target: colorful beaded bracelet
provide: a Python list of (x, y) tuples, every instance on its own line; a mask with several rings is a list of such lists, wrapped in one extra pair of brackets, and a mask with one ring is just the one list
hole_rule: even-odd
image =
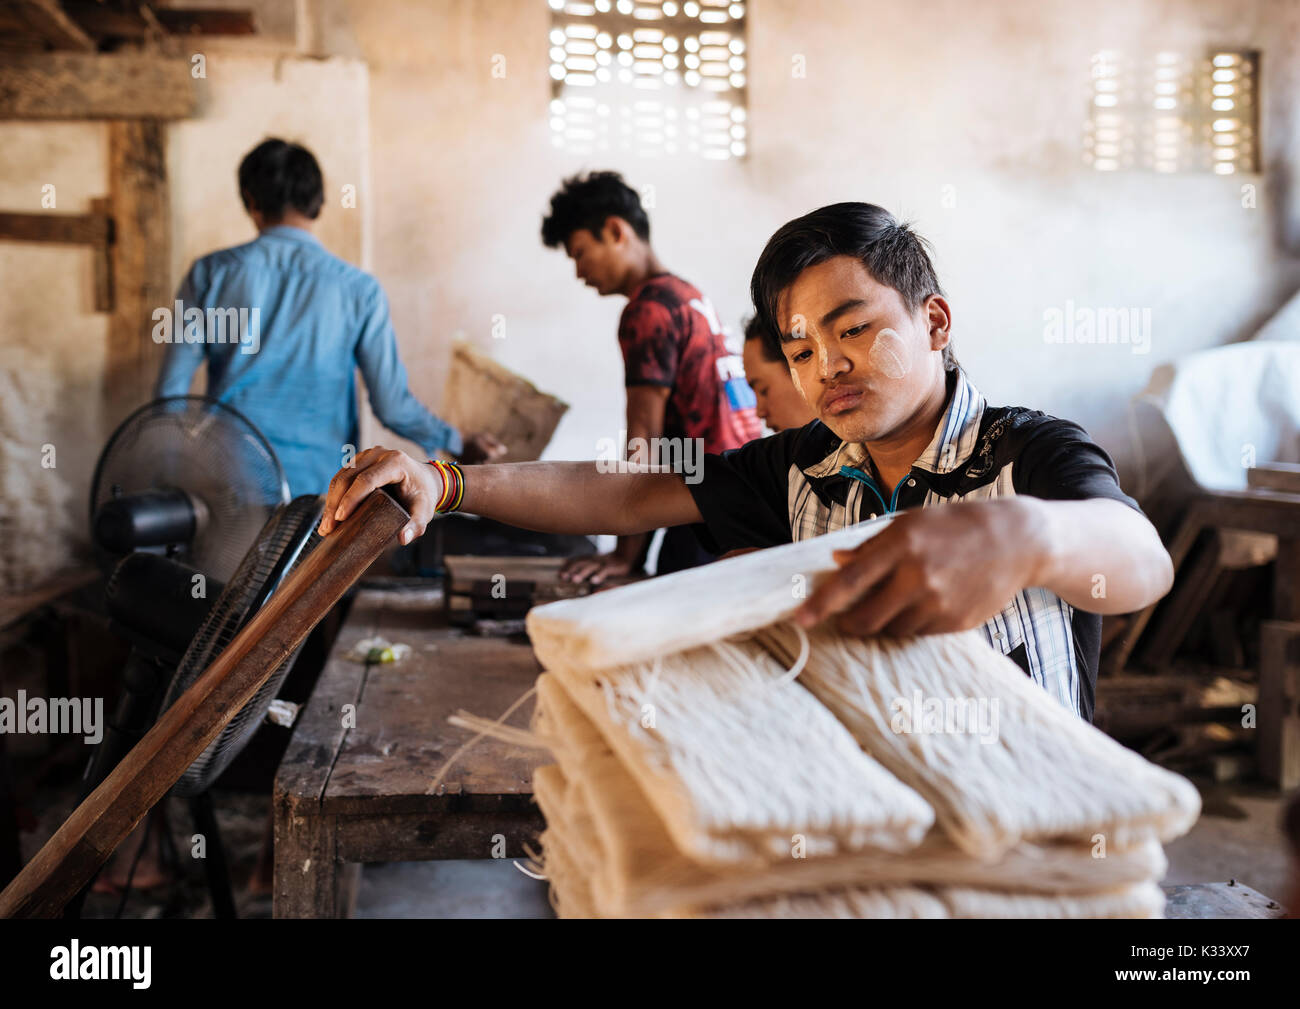
[(464, 475), (459, 465), (438, 460), (428, 460), (429, 464), (439, 471), (443, 484), (443, 491), (435, 507), (435, 513), (444, 514), (454, 512), (458, 510), (463, 499), (464, 485)]

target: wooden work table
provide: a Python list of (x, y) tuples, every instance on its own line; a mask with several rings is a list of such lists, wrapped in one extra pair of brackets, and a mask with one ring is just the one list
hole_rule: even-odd
[[(446, 722), (458, 709), (495, 719), (532, 686), (540, 669), (529, 644), (517, 640), (480, 637), (447, 626), (438, 588), (401, 591), (364, 589), (356, 596), (311, 698), (300, 715), (274, 785), (275, 878), (274, 917), (345, 917), (351, 913), (361, 862), (501, 857), (525, 858), (544, 822), (532, 798), (532, 770), (548, 760), (545, 753), (483, 738), (450, 768), (435, 795), (427, 793), (431, 782), (470, 733)], [(376, 636), (411, 646), (412, 655), (399, 662), (367, 666), (346, 656), (359, 640)], [(511, 725), (526, 726), (534, 708), (531, 698), (508, 720)]]

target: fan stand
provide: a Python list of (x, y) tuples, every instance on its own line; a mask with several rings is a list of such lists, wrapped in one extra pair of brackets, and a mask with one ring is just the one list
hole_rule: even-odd
[[(123, 679), (123, 688), (114, 715), (89, 763), (78, 801), (84, 801), (153, 725), (165, 687), (166, 669), (154, 659), (143, 658), (139, 661), (129, 661)], [(205, 838), (204, 870), (215, 918), (237, 919), (228, 864), (210, 788), (187, 799), (194, 830)], [(144, 835), (132, 864), (116, 916), (120, 918), (130, 892), (136, 866), (147, 844), (156, 819), (160, 820), (160, 864), (171, 870), (176, 880), (180, 880), (180, 860), (167, 824), (166, 803), (162, 801), (147, 815)], [(64, 918), (80, 918), (84, 903), (99, 873), (96, 873), (64, 910)]]
[(206, 789), (188, 799), (191, 816), (197, 833), (204, 837), (206, 844), (206, 856), (203, 861), (215, 919), (237, 919), (229, 870), (210, 789)]
[[(138, 642), (123, 670), (121, 693), (101, 739), (89, 759), (78, 795), (78, 804), (82, 803), (113, 770), (156, 721), (157, 709), (165, 689), (169, 671), (160, 656), (140, 654)], [(102, 868), (93, 875), (64, 909), (63, 918), (79, 919), (85, 902)], [(154, 816), (150, 813), (140, 851), (144, 849)], [(123, 904), (131, 888), (129, 879), (123, 894)], [(138, 854), (130, 870), (130, 876), (134, 875)]]

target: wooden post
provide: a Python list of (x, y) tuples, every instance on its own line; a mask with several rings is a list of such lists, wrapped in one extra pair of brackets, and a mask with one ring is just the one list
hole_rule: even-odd
[(1262, 622), (1258, 711), (1259, 747), (1258, 752), (1260, 773), (1267, 780), (1288, 791), (1300, 786), (1300, 539), (1280, 535), (1274, 573), (1274, 620)]
[(174, 783), (367, 568), (409, 520), (407, 512), (384, 491), (372, 493), (350, 519), (319, 544), (213, 662), (67, 820), (0, 895), (0, 917), (55, 917)]
[(154, 343), (151, 336), (155, 308), (170, 307), (173, 300), (170, 279), (170, 218), (166, 163), (166, 128), (158, 119), (116, 120), (109, 124), (109, 175), (111, 215), (115, 224), (112, 251), (113, 303), (104, 380), (105, 425), (111, 428), (152, 397), (152, 390), (161, 364), (164, 345)]

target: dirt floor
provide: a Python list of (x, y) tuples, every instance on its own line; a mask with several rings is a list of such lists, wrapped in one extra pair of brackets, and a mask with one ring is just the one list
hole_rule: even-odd
[[(526, 876), (509, 860), (495, 861), (368, 864), (363, 871), (355, 916), (370, 918), (413, 918), (551, 917), (545, 884)], [(1285, 892), (1287, 865), (1279, 824), (1283, 799), (1275, 792), (1259, 786), (1198, 782), (1203, 798), (1203, 814), (1191, 833), (1167, 846), (1169, 869), (1165, 884), (1224, 882), (1234, 879), (1276, 899)], [(170, 832), (178, 857), (175, 883), (130, 892), (124, 904), (119, 893), (91, 893), (84, 904), (84, 918), (212, 917), (213, 913), (202, 862), (191, 855), (194, 833), (186, 801), (171, 798), (166, 803)], [(214, 801), (230, 868), (238, 916), (250, 918), (271, 917), (271, 895), (249, 885), (263, 848), (271, 801), (267, 795), (222, 791)], [(76, 789), (71, 785), (41, 791), (48, 804), (31, 810), (38, 820), (35, 829), (22, 835), (24, 859), (30, 859), (71, 810)]]

